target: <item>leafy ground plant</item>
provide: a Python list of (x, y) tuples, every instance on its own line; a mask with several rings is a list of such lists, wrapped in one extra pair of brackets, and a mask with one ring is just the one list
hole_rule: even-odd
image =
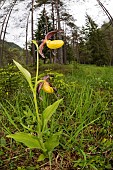
[[(49, 78), (52, 85), (56, 87), (58, 97), (63, 98), (63, 102), (57, 109), (56, 114), (53, 114), (47, 124), (48, 128), (47, 127), (48, 132), (43, 133), (43, 141), (45, 142), (51, 135), (61, 131), (61, 137), (60, 135), (59, 145), (54, 150), (52, 156), (52, 169), (55, 170), (63, 169), (68, 170), (84, 169), (85, 170), (109, 170), (113, 169), (113, 122), (113, 87), (112, 83), (113, 77), (113, 67), (99, 67), (91, 65), (78, 65), (76, 69), (72, 70), (72, 65), (66, 65), (59, 71), (64, 73), (64, 67), (66, 71), (64, 76), (55, 73), (55, 76)], [(33, 136), (37, 136), (36, 129), (38, 123), (35, 110), (33, 98), (32, 91), (28, 91), (28, 87), (26, 91), (27, 81), (25, 82), (14, 103), (11, 101), (8, 103), (3, 103), (3, 108), (0, 102), (0, 109), (2, 124), (1, 153), (1, 166), (3, 170), (10, 169), (30, 169), (41, 170), (45, 169), (49, 169), (49, 163), (48, 159), (46, 159), (37, 163), (37, 159), (42, 152), (38, 149), (31, 149), (27, 148), (21, 143), (11, 139), (12, 138), (5, 138), (6, 134), (9, 134), (17, 132), (23, 132), (32, 134)], [(38, 104), (38, 110), (41, 115), (44, 109), (56, 100), (56, 96), (52, 94), (48, 94), (41, 90), (40, 95), (43, 100), (37, 100)], [(41, 73), (46, 73), (42, 75), (40, 73), (38, 77), (39, 80), (46, 75), (53, 75), (53, 72), (47, 70), (47, 66), (49, 70), (54, 70), (54, 66), (50, 65), (45, 65), (42, 68)], [(97, 78), (106, 79), (109, 83), (107, 87), (104, 86), (104, 83), (100, 85)], [(34, 81), (36, 79), (32, 79), (33, 86), (35, 84)], [(58, 64), (56, 68), (58, 69)], [(67, 75), (67, 70), (69, 71)]]
[[(51, 105), (49, 105), (40, 115), (39, 111), (37, 99), (37, 90), (39, 94), (39, 92), (41, 88), (46, 92), (49, 93), (54, 93), (54, 91), (53, 86), (52, 88), (47, 80), (48, 76), (42, 80), (38, 80), (39, 60), (39, 58), (38, 53), (39, 53), (44, 57), (43, 52), (42, 54), (43, 47), (45, 44), (46, 43), (49, 48), (52, 49), (59, 48), (63, 45), (63, 41), (61, 40), (56, 40), (52, 41), (48, 40), (51, 36), (55, 34), (58, 31), (52, 31), (46, 35), (45, 39), (42, 43), (38, 49), (38, 45), (34, 39), (33, 42), (36, 46), (37, 50), (37, 68), (35, 80), (35, 83), (33, 84), (30, 72), (27, 70), (20, 64), (14, 60), (13, 61), (23, 75), (26, 79), (28, 83), (33, 95), (33, 99), (35, 110), (35, 116), (36, 120), (35, 119), (36, 124), (35, 128), (29, 127), (23, 124), (20, 124), (25, 128), (28, 130), (25, 132), (19, 132), (12, 134), (7, 135), (8, 138), (12, 138), (18, 142), (20, 142), (27, 146), (28, 148), (33, 149), (38, 149), (42, 151), (42, 154), (39, 156), (38, 161), (41, 161), (45, 159), (45, 158), (49, 158), (50, 162), (50, 166), (51, 164), (52, 153), (54, 149), (54, 148), (58, 146), (59, 144), (59, 138), (62, 132), (63, 131), (59, 131), (55, 133), (49, 132), (48, 123), (52, 116), (55, 112), (59, 105), (62, 100), (63, 99), (60, 99), (55, 102)], [(11, 123), (12, 122), (14, 121), (10, 119)], [(30, 113), (33, 114), (34, 114), (34, 113)]]

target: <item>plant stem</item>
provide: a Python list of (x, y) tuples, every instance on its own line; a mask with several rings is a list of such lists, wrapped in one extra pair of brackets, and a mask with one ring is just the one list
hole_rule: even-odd
[(36, 45), (37, 51), (37, 61), (36, 74), (35, 85), (33, 91), (34, 101), (36, 113), (38, 121), (38, 130), (40, 133), (41, 129), (41, 122), (38, 110), (38, 107), (36, 94), (37, 82), (38, 78), (39, 66), (39, 58), (38, 49), (38, 45)]

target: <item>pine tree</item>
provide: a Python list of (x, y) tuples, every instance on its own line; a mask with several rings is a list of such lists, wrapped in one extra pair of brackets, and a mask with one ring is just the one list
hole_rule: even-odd
[[(40, 16), (39, 20), (38, 18), (37, 30), (35, 32), (35, 37), (39, 44), (39, 46), (42, 40), (43, 40), (47, 33), (48, 32), (49, 32), (53, 30), (52, 26), (52, 22), (51, 24), (49, 17), (47, 16), (45, 8), (44, 8), (41, 13)], [(44, 63), (48, 57), (50, 60), (51, 55), (51, 51), (45, 46), (44, 48), (44, 52), (46, 59), (45, 58)]]
[(110, 66), (113, 65), (113, 28), (111, 24), (112, 23), (104, 23), (101, 28), (101, 30), (104, 36), (104, 38), (106, 42), (107, 46), (109, 50), (109, 55), (110, 53), (109, 58), (109, 64)]
[(104, 36), (103, 32), (99, 29), (97, 24), (93, 21), (91, 17), (87, 15), (86, 17), (87, 19), (85, 33), (86, 44), (87, 48), (86, 48), (88, 52), (89, 53), (92, 60), (91, 59), (91, 64), (102, 65), (108, 65), (109, 61), (109, 50), (108, 50), (106, 42)]

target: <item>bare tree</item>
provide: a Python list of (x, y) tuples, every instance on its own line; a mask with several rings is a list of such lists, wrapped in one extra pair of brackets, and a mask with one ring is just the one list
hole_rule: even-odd
[(101, 2), (100, 0), (97, 0), (98, 3), (101, 7), (105, 13), (108, 17), (110, 21), (110, 23), (113, 27), (113, 18), (109, 12), (106, 8)]
[[(0, 48), (1, 50), (0, 50), (0, 66), (2, 66), (3, 65), (3, 50), (4, 50), (4, 40), (5, 40), (6, 30), (7, 30), (8, 22), (9, 22), (9, 19), (11, 15), (11, 12), (12, 12), (13, 8), (17, 0), (16, 0), (11, 4), (9, 11), (7, 13), (5, 17), (2, 25), (1, 33), (0, 33), (0, 43), (1, 43), (1, 48)], [(2, 38), (2, 34), (3, 34), (3, 38)], [(1, 41), (1, 39), (3, 40)], [(5, 27), (5, 28), (4, 28)], [(2, 42), (2, 43), (1, 42)]]

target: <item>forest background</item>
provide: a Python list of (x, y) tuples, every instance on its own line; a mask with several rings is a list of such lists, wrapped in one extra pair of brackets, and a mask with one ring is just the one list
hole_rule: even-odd
[[(39, 41), (41, 41), (49, 31), (59, 29), (63, 30), (63, 34), (56, 37), (64, 40), (65, 44), (63, 48), (53, 52), (53, 53), (49, 50), (46, 49), (47, 56), (46, 54), (47, 61), (43, 61), (51, 63), (55, 62), (59, 63), (64, 64), (70, 63), (72, 61), (76, 61), (80, 63), (88, 64), (105, 65), (113, 65), (113, 30), (111, 22), (112, 22), (112, 17), (109, 13), (109, 11), (104, 10), (103, 4), (99, 1), (97, 1), (105, 14), (107, 14), (108, 18), (110, 21), (99, 26), (97, 24), (87, 13), (86, 16), (86, 22), (84, 27), (80, 28), (76, 25), (74, 17), (67, 12), (65, 8), (65, 1), (47, 1), (32, 1), (30, 5), (31, 7), (27, 17), (26, 29), (25, 38), (26, 36), (25, 49), (17, 48), (13, 48), (13, 44), (11, 44), (11, 47), (6, 43), (4, 43), (7, 32), (7, 28), (10, 21), (10, 17), (14, 7), (16, 5), (17, 1), (12, 2), (8, 7), (4, 15), (4, 19), (2, 19), (2, 26), (0, 36), (0, 63), (1, 67), (5, 63), (11, 63), (13, 58), (18, 55), (19, 60), (23, 60), (22, 62), (27, 64), (32, 63), (33, 65), (36, 61), (36, 57), (34, 53), (33, 54), (34, 49), (34, 45), (29, 42), (28, 37), (28, 33), (29, 35), (28, 29), (29, 17), (31, 17), (31, 39), (36, 39)], [(37, 27), (34, 31), (34, 10), (39, 9), (41, 8), (41, 12), (37, 19)], [(1, 9), (5, 2), (6, 1), (1, 1)], [(51, 12), (48, 13), (48, 4)], [(56, 53), (61, 53), (59, 54)]]

